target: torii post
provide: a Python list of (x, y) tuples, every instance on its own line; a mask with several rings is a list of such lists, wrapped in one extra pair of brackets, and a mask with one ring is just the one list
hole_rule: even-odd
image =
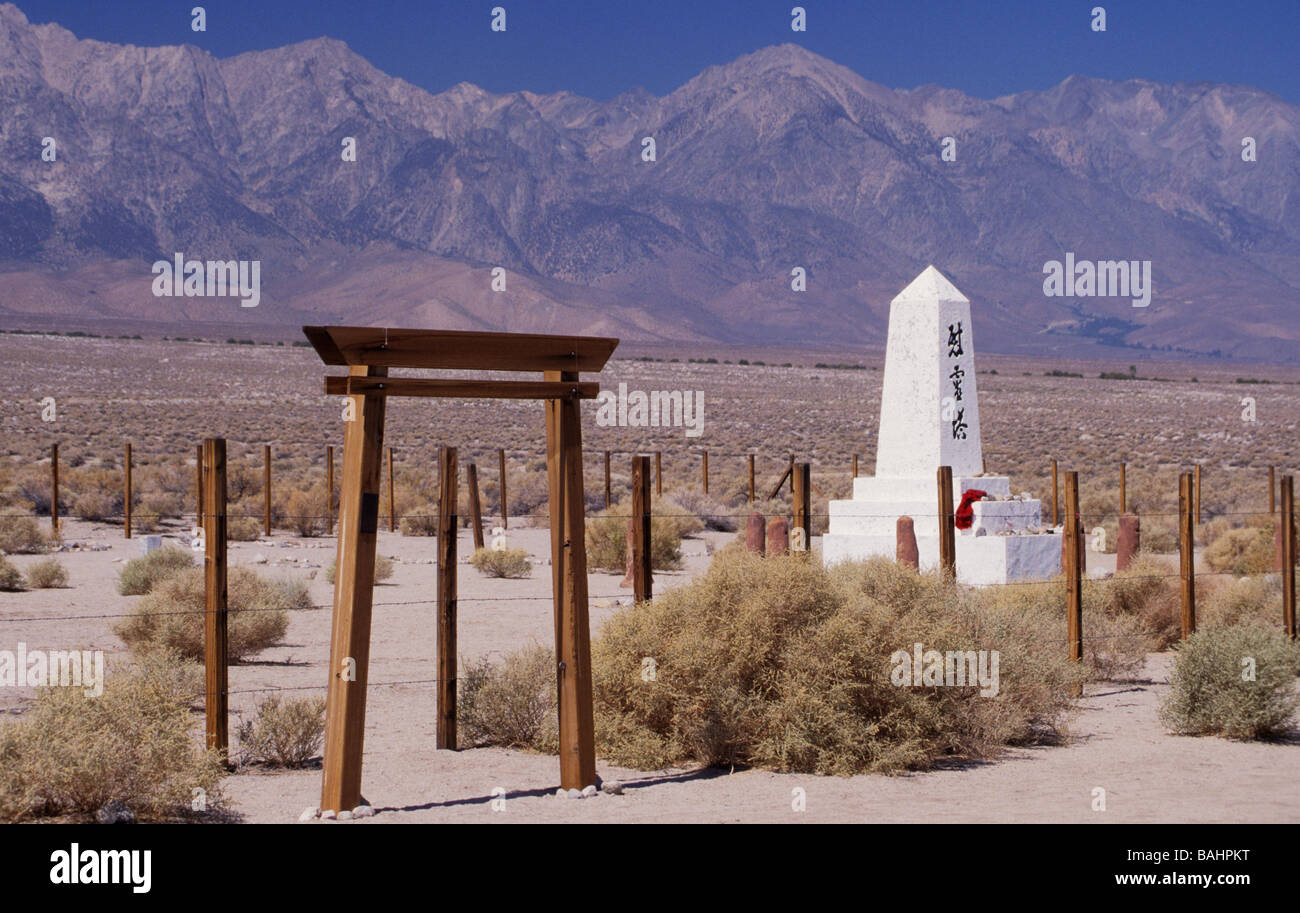
[[(598, 396), (599, 383), (580, 381), (580, 372), (600, 372), (619, 342), (611, 338), (306, 325), (302, 330), (326, 365), (348, 367), (347, 376), (325, 376), (325, 394), (348, 396), (352, 408), (346, 430), (339, 512), (337, 568), (334, 599), (321, 810), (347, 811), (360, 804), (365, 712), (382, 448), (387, 396), (519, 399), (544, 400), (551, 526), (561, 785), (568, 790), (596, 784), (586, 560), (580, 401)], [(389, 378), (389, 368), (447, 369), (465, 371), (543, 372), (542, 381)], [(455, 664), (455, 642), (437, 645)], [(438, 692), (454, 700), (455, 682)]]

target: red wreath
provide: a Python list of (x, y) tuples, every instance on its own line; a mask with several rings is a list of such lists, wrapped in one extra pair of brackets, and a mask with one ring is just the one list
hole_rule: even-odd
[(983, 490), (969, 489), (963, 493), (962, 499), (955, 513), (955, 527), (960, 530), (969, 529), (973, 523), (973, 503), (985, 497), (987, 493)]

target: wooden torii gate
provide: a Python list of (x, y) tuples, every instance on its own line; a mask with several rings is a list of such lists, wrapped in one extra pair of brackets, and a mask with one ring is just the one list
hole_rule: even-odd
[[(332, 630), (321, 810), (350, 810), (361, 802), (361, 779), (382, 448), (386, 397), (395, 396), (544, 400), (550, 509), (561, 780), (562, 787), (579, 789), (596, 784), (586, 560), (580, 401), (598, 395), (599, 383), (580, 381), (580, 372), (600, 372), (619, 342), (611, 338), (333, 326), (305, 326), (302, 330), (326, 365), (348, 367), (347, 376), (325, 376), (325, 394), (350, 397), (352, 410), (346, 429), (339, 513), (338, 550)], [(446, 369), (472, 371), (543, 372), (542, 381), (508, 381), (484, 379), (389, 378), (389, 368)], [(448, 670), (439, 669), (439, 700), (455, 702), (455, 656), (452, 650)]]

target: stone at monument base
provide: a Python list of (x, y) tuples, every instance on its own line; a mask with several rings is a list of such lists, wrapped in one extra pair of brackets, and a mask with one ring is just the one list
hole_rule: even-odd
[[(973, 585), (1001, 584), (1008, 581), (1049, 579), (1060, 574), (1061, 536), (1057, 534), (1002, 536), (993, 535), (977, 536), (958, 534), (956, 538), (957, 580), (962, 583)], [(894, 558), (896, 546), (896, 536), (865, 536), (840, 534), (822, 537), (822, 561), (828, 566), (847, 560), (858, 560), (878, 555)], [(925, 537), (917, 535), (920, 570), (932, 570), (938, 566), (939, 544), (937, 536)]]

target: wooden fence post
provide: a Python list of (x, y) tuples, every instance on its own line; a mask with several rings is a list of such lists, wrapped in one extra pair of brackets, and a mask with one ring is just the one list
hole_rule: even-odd
[(787, 479), (793, 475), (794, 468), (793, 457), (792, 457), (788, 467), (771, 491), (768, 496), (768, 500), (775, 499), (779, 494)]
[(755, 483), (755, 455), (749, 453), (748, 458), (749, 490), (749, 503), (754, 503), (756, 498)]
[(937, 474), (939, 526), (939, 564), (942, 574), (952, 580), (956, 579), (955, 535), (955, 518), (953, 497), (953, 480), (951, 467), (945, 465), (938, 468)]
[(396, 532), (396, 525), (393, 464), (393, 452), (392, 447), (387, 447), (388, 496), (389, 532)]
[(632, 509), (633, 531), (632, 545), (633, 555), (633, 594), (635, 602), (642, 602), (652, 598), (651, 510), (649, 457), (644, 456), (634, 456), (632, 462)]
[[(349, 394), (354, 420), (346, 422), (338, 523), (338, 543), (330, 655), (321, 800), (321, 810), (348, 810), (359, 804), (364, 747), (366, 694), (368, 682), (375, 557), (380, 497), (380, 482), (386, 396), (370, 394)], [(351, 377), (372, 378), (387, 377), (387, 367), (354, 365), (348, 370)]]
[[(438, 558), (436, 592), (437, 600), (437, 699), (436, 748), (450, 750), (457, 749), (456, 687), (457, 683), (457, 559), (458, 457), (456, 448), (442, 447), (440, 464), (440, 487), (437, 550)], [(476, 472), (471, 464), (470, 473)]]
[(269, 539), (272, 535), (272, 447), (267, 443), (264, 447), (264, 533)]
[(202, 443), (197, 445), (196, 462), (196, 528), (202, 528), (204, 523), (205, 507), (205, 494), (204, 447)]
[(54, 442), (51, 446), (51, 502), (50, 515), (52, 532), (57, 535), (59, 528), (59, 444)]
[(508, 529), (508, 506), (507, 483), (506, 457), (504, 448), (498, 448), (499, 468), (499, 485), (501, 516), (503, 529)]
[[(584, 476), (580, 401), (573, 397), (548, 400), (546, 409), (547, 425), (548, 485), (552, 539), (552, 582), (555, 599), (554, 624), (558, 719), (558, 743), (562, 788), (581, 790), (596, 784), (595, 751), (585, 531)], [(545, 371), (545, 381), (577, 382), (580, 374), (569, 371)]]
[(707, 495), (709, 492), (709, 454), (706, 449), (702, 454), (702, 486), (703, 494)]
[(810, 507), (811, 491), (810, 464), (805, 462), (797, 463), (792, 479), (793, 525), (791, 532), (791, 551), (807, 554), (811, 551), (811, 511)]
[(1275, 467), (1271, 465), (1268, 468), (1269, 490), (1269, 512), (1271, 516), (1276, 513), (1276, 500)]
[(1194, 469), (1195, 475), (1195, 490), (1194, 494), (1195, 514), (1195, 524), (1200, 525), (1202, 521), (1201, 502), (1201, 464), (1196, 464)]
[[(1069, 657), (1073, 662), (1083, 662), (1082, 590), (1082, 560), (1083, 544), (1081, 540), (1081, 527), (1079, 518), (1078, 471), (1068, 471), (1065, 477), (1065, 511), (1063, 533), (1066, 556), (1067, 600), (1067, 634)], [(1075, 686), (1074, 693), (1078, 697), (1081, 693), (1080, 686)]]
[(471, 525), (475, 550), (485, 548), (477, 470), (476, 464), (470, 463), (467, 468), (467, 481), (471, 513)]
[(221, 438), (209, 438), (204, 441), (204, 480), (206, 511), (204, 518), (205, 634), (205, 711), (207, 748), (225, 753), (228, 749), (228, 671), (226, 441)]
[(858, 455), (854, 454), (852, 457), (852, 478), (855, 479), (858, 477)]
[(1120, 513), (1122, 515), (1127, 514), (1126, 477), (1126, 462), (1120, 462), (1119, 489)]
[(1058, 510), (1059, 498), (1058, 475), (1058, 463), (1055, 458), (1051, 462), (1052, 490), (1052, 523), (1053, 527), (1057, 526), (1060, 522), (1060, 518)]
[(612, 502), (611, 473), (611, 453), (608, 449), (603, 452), (604, 460), (604, 499), (605, 509), (610, 509)]
[(655, 467), (655, 492), (656, 496), (662, 496), (663, 491), (662, 484), (661, 455), (661, 451), (655, 451), (654, 457)]
[(1297, 637), (1297, 625), (1295, 571), (1297, 556), (1297, 545), (1295, 529), (1294, 477), (1288, 473), (1281, 479), (1282, 521), (1283, 530), (1282, 541), (1283, 550), (1282, 575), (1283, 599), (1283, 623), (1286, 634), (1293, 642)]
[(132, 538), (132, 503), (133, 499), (132, 482), (132, 444), (128, 441), (125, 446), (124, 467), (124, 538), (128, 539)]
[(334, 445), (327, 445), (326, 476), (326, 508), (328, 528), (328, 534), (332, 535), (334, 530), (333, 502), (334, 492)]
[(1180, 473), (1179, 508), (1179, 538), (1181, 593), (1181, 637), (1185, 639), (1195, 632), (1195, 581), (1194, 558), (1194, 489), (1193, 474), (1189, 472)]

